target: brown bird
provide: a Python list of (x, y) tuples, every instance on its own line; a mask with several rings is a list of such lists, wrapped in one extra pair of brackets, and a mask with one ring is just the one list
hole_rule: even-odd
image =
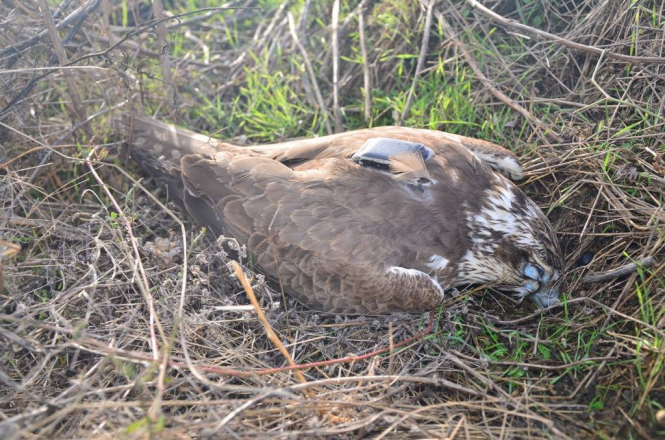
[(489, 142), (436, 131), (398, 127), (383, 127), (263, 146), (239, 147), (150, 119), (125, 116), (122, 121), (128, 132), (134, 158), (159, 182), (167, 187), (169, 196), (183, 204), (188, 214), (214, 234), (234, 237), (248, 248), (263, 273), (280, 281), (287, 292), (306, 306), (327, 312), (357, 314), (378, 314), (396, 311), (421, 312), (436, 308), (444, 298), (446, 289), (463, 285), (488, 283), (522, 298), (531, 297), (541, 308), (558, 302), (557, 284), (563, 265), (562, 253), (548, 220), (534, 202), (509, 180), (523, 178), (522, 167), (514, 153)]

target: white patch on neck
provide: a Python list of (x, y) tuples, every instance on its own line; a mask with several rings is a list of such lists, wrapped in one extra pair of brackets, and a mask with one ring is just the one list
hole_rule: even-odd
[(430, 269), (435, 270), (441, 270), (446, 268), (448, 263), (449, 263), (449, 260), (439, 255), (435, 255), (437, 254), (431, 256), (429, 260), (430, 262), (426, 264)]
[(482, 244), (486, 243), (486, 250), (490, 251), (496, 249), (497, 244), (494, 240), (490, 240), (492, 232), (499, 232), (512, 237), (516, 243), (526, 246), (530, 246), (538, 242), (533, 235), (531, 220), (538, 217), (537, 207), (529, 205), (528, 199), (526, 209), (521, 209), (517, 213), (514, 208), (515, 194), (511, 184), (500, 178), (499, 186), (488, 191), (488, 203), (477, 215), (468, 217), (469, 222), (475, 224), (475, 228), (478, 232), (473, 241), (482, 249)]
[(512, 278), (512, 271), (501, 262), (495, 259), (494, 254), (501, 243), (493, 236), (497, 233), (504, 234), (509, 241), (526, 248), (536, 245), (538, 241), (534, 236), (532, 220), (540, 216), (538, 208), (526, 198), (526, 206), (516, 206), (516, 197), (514, 185), (497, 175), (495, 180), (496, 184), (485, 192), (488, 200), (478, 214), (468, 214), (467, 220), (473, 233), (472, 237), (473, 245), (461, 259), (458, 272), (460, 282), (495, 282)]
[(479, 253), (470, 249), (465, 254), (460, 261), (458, 273), (458, 277), (455, 283), (475, 283), (496, 282), (507, 278), (506, 269), (502, 264), (490, 257), (491, 255), (481, 249)]

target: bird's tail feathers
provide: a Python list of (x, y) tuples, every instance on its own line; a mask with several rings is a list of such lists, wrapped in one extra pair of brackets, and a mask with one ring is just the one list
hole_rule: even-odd
[(212, 156), (221, 151), (242, 152), (242, 147), (240, 147), (222, 142), (210, 137), (147, 117), (137, 117), (127, 113), (121, 116), (116, 122), (116, 129), (124, 133), (132, 149), (141, 150), (156, 157), (161, 157), (170, 162), (177, 164), (183, 156), (190, 154), (198, 154)]

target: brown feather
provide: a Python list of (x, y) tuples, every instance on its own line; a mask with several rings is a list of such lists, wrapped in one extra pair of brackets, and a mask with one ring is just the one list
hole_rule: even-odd
[(389, 167), (395, 178), (402, 181), (412, 182), (415, 184), (426, 181), (431, 183), (432, 179), (428, 170), (427, 169), (422, 155), (416, 152), (408, 151), (402, 152), (404, 153), (389, 157)]

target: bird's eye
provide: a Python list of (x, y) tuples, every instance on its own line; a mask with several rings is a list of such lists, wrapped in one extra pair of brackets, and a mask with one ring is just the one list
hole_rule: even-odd
[(529, 263), (524, 268), (523, 272), (526, 277), (533, 280), (540, 280), (544, 278), (545, 272), (543, 268), (537, 264)]

